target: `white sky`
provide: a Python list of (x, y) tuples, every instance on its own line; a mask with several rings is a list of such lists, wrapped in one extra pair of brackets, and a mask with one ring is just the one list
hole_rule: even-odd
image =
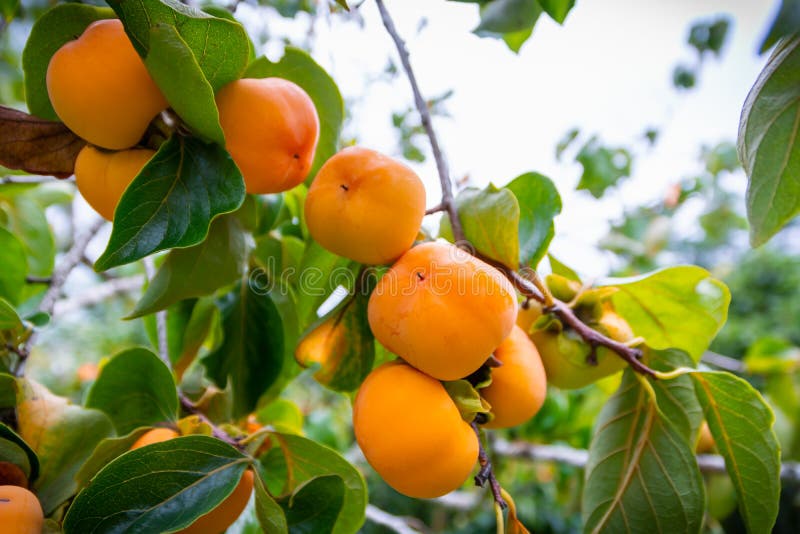
[[(454, 178), (469, 174), (474, 185), (503, 184), (525, 171), (536, 170), (554, 178), (564, 201), (552, 252), (568, 263), (579, 264), (582, 275), (599, 276), (607, 273), (609, 256), (596, 252), (596, 241), (606, 233), (607, 221), (619, 216), (623, 208), (661, 197), (668, 184), (697, 171), (700, 145), (735, 140), (741, 104), (765, 60), (754, 52), (775, 8), (772, 1), (635, 0), (579, 1), (562, 28), (544, 15), (519, 55), (512, 54), (500, 40), (478, 38), (470, 32), (478, 22), (476, 5), (430, 0), (391, 0), (386, 3), (408, 47), (423, 92), (427, 98), (454, 88), (455, 92), (446, 107), (452, 117), (434, 120)], [(365, 146), (395, 154), (398, 136), (390, 123), (391, 112), (403, 109), (412, 102), (406, 78), (368, 84), (386, 68), (388, 54), (397, 57), (373, 2), (367, 0), (360, 9), (365, 27), (335, 19), (316, 25), (314, 57), (332, 74), (346, 98), (352, 100), (353, 130)], [(634, 144), (647, 126), (662, 127), (659, 145), (636, 161), (633, 178), (621, 187), (609, 191), (602, 203), (575, 189), (581, 166), (555, 162), (554, 146), (566, 131), (578, 125), (585, 134), (598, 133), (609, 144)], [(678, 95), (671, 85), (672, 68), (679, 62), (693, 63), (695, 55), (685, 42), (690, 21), (723, 13), (731, 15), (733, 21), (721, 62), (712, 59), (703, 66), (697, 90)], [(428, 205), (437, 204), (440, 192), (433, 161), (416, 167), (428, 187)], [(271, 27), (271, 33), (306, 31), (307, 21)], [(242, 4), (238, 15), (247, 22), (249, 6)], [(421, 16), (428, 22), (418, 33)], [(269, 48), (271, 57), (281, 53)]]

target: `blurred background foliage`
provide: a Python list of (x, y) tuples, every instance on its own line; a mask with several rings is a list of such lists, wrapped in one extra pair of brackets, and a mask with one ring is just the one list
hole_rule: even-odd
[[(784, 460), (800, 460), (800, 322), (800, 225), (796, 221), (763, 248), (749, 248), (744, 210), (744, 186), (733, 138), (698, 147), (695, 174), (677, 177), (659, 202), (627, 207), (623, 216), (614, 222), (598, 247), (613, 258), (612, 276), (630, 276), (669, 265), (691, 263), (705, 267), (728, 284), (733, 295), (728, 322), (711, 347), (710, 366), (723, 364), (738, 372), (763, 391), (776, 411)], [(93, 272), (89, 258), (77, 271), (60, 306), (68, 310), (40, 337), (28, 372), (57, 393), (79, 400), (103, 359), (129, 346), (151, 344), (153, 325), (141, 320), (122, 320), (136, 301), (136, 281), (145, 276), (135, 264), (99, 275)], [(396, 515), (420, 518), (409, 522), (424, 531), (462, 533), (494, 531), (494, 518), (488, 492), (468, 488), (432, 502), (409, 499), (393, 491), (371, 471), (354, 445), (350, 420), (350, 398), (321, 388), (306, 370), (281, 396), (300, 410), (302, 433), (341, 452), (367, 475), (371, 503)], [(0, 226), (16, 233), (29, 254), (30, 273), (48, 275), (58, 251), (67, 249), (73, 237), (77, 214), (72, 199), (75, 191), (70, 181), (44, 184), (0, 184)], [(584, 473), (579, 468), (498, 457), (493, 460), (499, 479), (515, 498), (522, 521), (537, 534), (580, 532), (579, 502)], [(658, 127), (643, 127), (642, 137), (627, 144), (607, 145), (599, 134), (582, 131), (578, 124), (553, 147), (565, 166), (576, 162), (583, 168), (578, 188), (597, 198), (614, 194), (616, 185), (630, 178), (638, 153), (658, 149)], [(525, 426), (495, 434), (500, 438), (587, 448), (596, 415), (616, 385), (613, 377), (589, 388), (568, 392), (551, 389), (541, 412)], [(266, 24), (254, 36), (257, 48), (275, 40), (308, 49), (316, 21), (323, 17), (341, 17), (360, 24), (358, 10), (347, 12), (331, 3), (308, 0), (263, 0), (253, 7), (262, 11)], [(0, 103), (24, 108), (21, 51), (33, 21), (52, 4), (46, 0), (0, 1)], [(685, 41), (696, 60), (670, 66), (675, 92), (686, 92), (701, 84), (703, 63), (724, 57), (730, 21), (723, 16), (689, 23)], [(386, 120), (395, 128), (398, 150), (409, 161), (424, 161), (428, 150), (417, 114), (409, 107), (387, 111)], [(733, 489), (725, 476), (709, 477), (709, 532), (743, 532), (733, 504)], [(794, 532), (799, 523), (797, 488), (786, 487), (776, 532)], [(101, 299), (80, 301), (93, 288), (116, 283), (124, 288)], [(445, 118), (451, 90), (429, 100), (432, 113)], [(297, 414), (265, 407), (267, 421), (278, 425)], [(281, 31), (290, 19), (307, 27), (300, 39)], [(399, 68), (389, 59), (385, 70), (373, 83), (397, 78)], [(233, 530), (257, 532), (256, 520), (246, 514)], [(219, 403), (219, 414), (225, 414), (224, 391), (219, 399), (207, 398), (207, 407)], [(364, 533), (390, 532), (384, 527), (367, 521)], [(187, 370), (184, 384), (200, 379), (199, 369)], [(240, 1), (214, 3), (216, 8), (235, 8)], [(200, 355), (214, 349), (212, 335)], [(358, 137), (345, 126), (345, 138)], [(220, 328), (217, 316), (210, 328)], [(33, 295), (20, 296), (19, 303)]]

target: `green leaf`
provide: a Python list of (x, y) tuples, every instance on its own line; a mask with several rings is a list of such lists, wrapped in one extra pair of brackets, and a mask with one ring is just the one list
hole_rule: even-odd
[(211, 225), (208, 236), (200, 245), (171, 251), (161, 266), (129, 318), (140, 317), (165, 308), (181, 300), (211, 294), (219, 288), (232, 283), (241, 278), (246, 261), (249, 248), (243, 231), (237, 219), (232, 216), (224, 216), (216, 219)]
[(345, 488), (342, 507), (332, 532), (336, 534), (356, 532), (364, 523), (367, 500), (366, 485), (361, 473), (335, 451), (306, 438), (289, 434), (270, 433), (270, 438), (281, 444), (279, 450), (283, 455), (284, 471), (266, 469), (267, 479), (283, 484), (283, 496), (293, 494), (303, 483), (321, 476), (336, 475), (344, 481)]
[(240, 172), (227, 152), (217, 145), (208, 145), (191, 137), (174, 136), (164, 143), (125, 191), (115, 212), (114, 226), (107, 248), (95, 264), (95, 269), (101, 271), (138, 260), (160, 250), (177, 247), (188, 247), (202, 242), (207, 236), (210, 223), (216, 216), (236, 210), (243, 202), (245, 195), (244, 183)]
[(744, 380), (728, 372), (692, 372), (696, 392), (718, 450), (725, 459), (727, 471), (736, 489), (740, 513), (750, 533), (769, 532), (774, 524), (777, 516), (780, 497), (780, 447), (773, 429), (775, 419), (772, 411), (759, 392)]
[(481, 22), (474, 31), (477, 35), (488, 34), (502, 34), (529, 29), (533, 27), (542, 11), (542, 7), (537, 0), (493, 0), (481, 8)]
[(517, 177), (504, 187), (513, 193), (518, 200), (520, 212), (519, 231), (520, 255), (520, 264), (535, 268), (546, 252), (550, 242), (554, 235), (554, 217), (561, 212), (562, 205), (560, 196), (554, 184), (547, 176), (534, 172), (530, 172)]
[(607, 188), (614, 186), (622, 179), (631, 175), (632, 156), (629, 151), (623, 148), (612, 148), (601, 145), (596, 137), (592, 137), (580, 150), (576, 157), (576, 161), (582, 165), (583, 171), (577, 190), (587, 190), (596, 198), (601, 198)]
[(73, 3), (57, 4), (37, 20), (32, 29), (22, 54), (25, 85), (25, 95), (28, 108), (32, 114), (44, 119), (59, 120), (51, 104), (46, 85), (46, 72), (52, 55), (67, 42), (78, 38), (89, 24), (98, 20), (114, 18), (114, 13), (110, 8)]
[(111, 437), (103, 439), (95, 448), (90, 456), (79, 470), (75, 477), (79, 489), (86, 487), (94, 476), (106, 465), (119, 456), (128, 451), (135, 442), (144, 434), (152, 429), (151, 427), (141, 427), (121, 437)]
[[(470, 423), (474, 420), (478, 413), (489, 414), (490, 410), (490, 406), (480, 395), (474, 386), (468, 380), (443, 381), (443, 385), (457, 407), (463, 420)], [(492, 381), (488, 380), (489, 384)]]
[(138, 449), (122, 455), (103, 468), (86, 488), (80, 492), (71, 505), (64, 521), (64, 534), (82, 534), (90, 532), (170, 532), (186, 527), (198, 518), (212, 510), (234, 490), (248, 464), (249, 459), (229, 445), (215, 438), (197, 435), (177, 438)]
[(40, 464), (40, 474), (33, 487), (46, 516), (75, 493), (77, 486), (74, 476), (99, 442), (113, 432), (112, 424), (102, 412), (73, 405), (66, 399), (54, 395), (42, 386), (27, 379), (22, 385), (21, 397), (17, 410), (19, 434), (37, 454)]
[[(19, 0), (0, 0), (0, 16), (8, 23), (13, 19), (19, 8), (20, 2)], [(346, 5), (342, 7), (347, 8)], [(342, 2), (345, 0), (341, 0)]]
[(5, 461), (13, 463), (22, 469), (28, 479), (29, 483), (33, 483), (38, 476), (40, 467), (38, 458), (36, 454), (26, 442), (15, 432), (5, 424), (0, 423), (0, 461)]
[(759, 53), (763, 54), (771, 48), (782, 38), (797, 32), (800, 30), (800, 0), (782, 0), (780, 8), (773, 21), (759, 48)]
[(0, 297), (0, 332), (5, 331), (10, 331), (16, 333), (21, 332), (24, 328), (22, 321), (13, 306), (12, 306), (4, 299)]
[(263, 532), (278, 534), (283, 534), (288, 533), (288, 527), (283, 510), (270, 494), (266, 488), (258, 470), (254, 485), (255, 497), (255, 509), (258, 520)]
[(774, 51), (749, 93), (744, 104), (739, 126), (738, 147), (739, 156), (749, 180), (746, 198), (747, 214), (750, 225), (750, 241), (753, 246), (759, 246), (766, 242), (800, 211), (800, 109), (800, 36), (796, 36), (782, 44)]
[(569, 11), (575, 6), (575, 0), (538, 0), (544, 11), (554, 20), (560, 24), (563, 24)]
[(320, 305), (331, 295), (338, 285), (335, 279), (335, 275), (355, 266), (354, 262), (329, 252), (315, 241), (310, 241), (306, 247), (301, 262), (299, 285), (305, 289), (298, 294), (297, 301), (297, 315), (301, 329), (303, 329), (317, 318), (316, 312)]
[(615, 310), (628, 322), (636, 335), (644, 337), (648, 345), (655, 349), (677, 348), (685, 351), (697, 362), (726, 320), (731, 297), (728, 288), (702, 268), (694, 266), (680, 266), (660, 270), (637, 277), (610, 280), (603, 285), (619, 288), (612, 298)]
[[(657, 404), (661, 413), (690, 444), (695, 444), (697, 433), (703, 421), (703, 411), (697, 399), (693, 382), (688, 375), (682, 375), (671, 379), (652, 381), (652, 387), (656, 394)], [(645, 347), (645, 360), (650, 367), (658, 371), (667, 372), (680, 367), (692, 368), (696, 365), (689, 355), (680, 350), (670, 349), (659, 351)]]
[(198, 299), (192, 308), (188, 322), (183, 330), (180, 345), (180, 352), (171, 356), (176, 375), (180, 378), (196, 357), (212, 330), (219, 311), (212, 298)]
[(479, 252), (488, 257), (514, 269), (518, 267), (520, 257), (518, 231), (520, 219), (520, 205), (515, 196), (510, 190), (504, 188), (500, 189), (491, 184), (484, 189), (468, 188), (461, 192), (455, 200), (461, 224), (467, 241)]
[(547, 254), (551, 269), (551, 272), (555, 275), (563, 277), (567, 279), (579, 282), (581, 281), (579, 275), (575, 271), (565, 264), (561, 262), (555, 257), (551, 254)]
[(216, 350), (202, 359), (209, 377), (221, 388), (226, 388), (230, 379), (233, 395), (233, 417), (240, 417), (249, 413), (255, 408), (261, 395), (280, 377), (284, 362), (285, 341), (281, 315), (275, 303), (267, 291), (256, 291), (250, 284), (244, 283), (220, 301), (224, 340)]
[(0, 228), (0, 264), (2, 267), (0, 270), (0, 297), (5, 299), (12, 304), (18, 304), (26, 281), (27, 266), (25, 253), (23, 245), (12, 233), (1, 227)]
[(598, 533), (602, 532), (627, 533), (641, 532), (670, 533), (674, 532), (699, 533), (703, 523), (705, 493), (702, 479), (690, 442), (669, 419), (670, 412), (661, 413), (660, 406), (631, 370), (626, 370), (619, 390), (610, 398), (601, 411), (589, 450), (582, 508), (585, 532)]
[(314, 478), (300, 485), (292, 495), (284, 497), (278, 501), (284, 511), (290, 534), (312, 534), (332, 532), (338, 516), (343, 506), (346, 488), (343, 479), (336, 475), (327, 475)]
[[(215, 91), (224, 85), (241, 77), (249, 60), (249, 39), (242, 25), (230, 20), (211, 16), (198, 9), (180, 3), (175, 0), (143, 0), (135, 1), (112, 0), (108, 2), (123, 22), (131, 40), (141, 57), (147, 58), (151, 47), (151, 29), (157, 25), (166, 25), (175, 27), (183, 41), (194, 55), (196, 60), (206, 79)], [(181, 54), (183, 60), (189, 59)]]
[(305, 52), (297, 48), (287, 46), (282, 59), (275, 64), (265, 57), (258, 58), (246, 70), (243, 77), (254, 78), (279, 77), (292, 81), (305, 90), (314, 103), (320, 122), (320, 135), (312, 167), (306, 182), (309, 182), (325, 161), (339, 150), (339, 138), (344, 118), (344, 105), (342, 97), (336, 84), (329, 74)]
[(45, 210), (38, 202), (26, 195), (19, 195), (12, 198), (5, 197), (0, 191), (0, 210), (5, 210), (9, 216), (9, 223), (7, 227), (20, 241), (24, 246), (29, 275), (38, 276), (49, 276), (53, 269), (56, 249), (53, 235), (45, 215)]
[(317, 364), (320, 368), (314, 375), (316, 380), (334, 391), (349, 392), (357, 389), (372, 369), (375, 356), (374, 338), (367, 320), (367, 308), (369, 291), (363, 291), (359, 288), (358, 292), (345, 300), (342, 304), (323, 318), (300, 340), (295, 350), (295, 356), (299, 364), (305, 367)]
[(121, 352), (112, 357), (102, 368), (98, 377), (87, 394), (86, 404), (87, 408), (95, 408), (106, 413), (113, 423), (118, 434), (124, 435), (139, 427), (146, 426), (161, 422), (176, 421), (178, 405), (176, 385), (172, 374), (165, 364), (153, 353), (144, 348), (133, 348)]
[(220, 123), (212, 87), (205, 77), (194, 55), (180, 35), (176, 27), (165, 24), (156, 24), (150, 28), (150, 49), (144, 61), (149, 72), (159, 87), (172, 108), (195, 133), (209, 141), (225, 146), (225, 139)]
[(694, 23), (690, 29), (688, 44), (697, 50), (699, 54), (709, 51), (719, 56), (725, 41), (730, 24), (729, 17), (722, 16), (710, 21), (702, 21)]

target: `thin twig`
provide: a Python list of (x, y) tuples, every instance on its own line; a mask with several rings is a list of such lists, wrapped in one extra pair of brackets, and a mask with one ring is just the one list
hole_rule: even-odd
[(30, 275), (26, 275), (26, 283), (33, 284), (49, 284), (53, 281), (51, 277), (43, 277)]
[(444, 211), (446, 211), (446, 207), (441, 203), (438, 204), (430, 208), (425, 211), (425, 215), (429, 215)]
[(456, 208), (451, 180), (446, 160), (440, 146), (435, 132), (433, 128), (430, 111), (426, 102), (422, 95), (410, 62), (409, 53), (404, 41), (399, 35), (393, 21), (384, 4), (383, 0), (375, 0), (380, 13), (383, 23), (387, 31), (392, 38), (412, 89), (415, 105), (430, 143), (434, 159), (436, 163), (442, 191), (442, 205), (448, 213), (454, 237), (457, 243), (465, 242), (465, 235)]
[(410, 517), (402, 517), (393, 515), (369, 503), (366, 508), (366, 518), (373, 523), (383, 526), (398, 534), (418, 534), (428, 530), (418, 519)]
[(230, 445), (238, 449), (243, 450), (244, 447), (238, 442), (218, 427), (182, 392), (179, 392), (179, 400), (182, 408), (188, 413), (195, 415), (202, 422), (206, 424), (211, 428), (213, 436)]
[(481, 439), (481, 433), (480, 428), (477, 422), (472, 422), (471, 425), (478, 439), (479, 447), (479, 453), (478, 460), (480, 468), (478, 473), (474, 478), (476, 484), (480, 487), (484, 487), (488, 481), (495, 502), (503, 509), (507, 508), (507, 504), (501, 493), (500, 485), (493, 472), (492, 465)]
[(141, 289), (143, 282), (143, 276), (130, 276), (132, 277), (113, 278), (105, 282), (95, 285), (83, 292), (75, 296), (67, 299), (59, 300), (54, 307), (54, 315), (60, 316), (78, 310), (82, 310), (106, 301), (108, 299), (115, 296), (135, 292)]

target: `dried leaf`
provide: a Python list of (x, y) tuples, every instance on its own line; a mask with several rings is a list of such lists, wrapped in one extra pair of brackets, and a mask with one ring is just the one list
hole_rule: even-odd
[(0, 143), (0, 164), (11, 169), (22, 170), (33, 174), (50, 175), (60, 178), (67, 178), (73, 174), (75, 159), (86, 142), (68, 129), (63, 123), (44, 120), (6, 106), (0, 106), (0, 129), (3, 133)]

